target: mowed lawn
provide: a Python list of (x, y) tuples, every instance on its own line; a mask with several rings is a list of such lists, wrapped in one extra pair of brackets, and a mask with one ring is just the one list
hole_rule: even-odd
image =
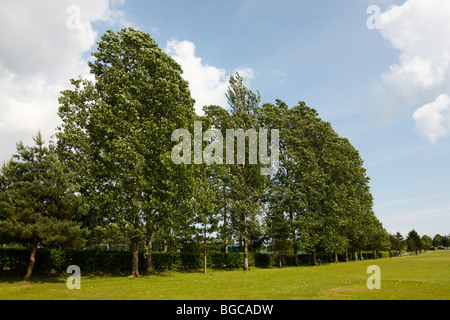
[[(55, 299), (112, 300), (116, 299), (199, 300), (275, 300), (312, 299), (362, 299), (366, 300), (379, 299), (409, 300), (413, 299), (436, 300), (450, 300), (450, 250), (442, 251), (433, 251), (417, 256), (391, 258), (332, 264), (325, 264), (317, 267), (309, 266), (277, 268), (253, 268), (248, 272), (241, 271), (209, 270), (207, 274), (199, 272), (167, 272), (136, 278), (130, 278), (126, 276), (82, 275), (81, 280), (81, 289), (68, 290), (66, 283), (69, 275), (49, 276), (35, 276), (30, 283), (25, 283), (16, 278), (0, 276), (0, 300), (39, 299), (46, 300)], [(378, 265), (381, 271), (381, 288), (368, 290), (366, 282), (370, 274), (366, 273), (369, 265)]]

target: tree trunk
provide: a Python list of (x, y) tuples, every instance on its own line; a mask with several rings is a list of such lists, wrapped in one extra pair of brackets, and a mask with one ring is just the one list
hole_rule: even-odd
[(131, 239), (131, 244), (130, 248), (132, 253), (132, 260), (131, 273), (131, 277), (139, 277), (138, 264), (138, 257), (139, 241), (139, 237), (135, 237)]
[(334, 254), (334, 263), (339, 263), (337, 251), (335, 251)]
[(203, 271), (205, 275), (207, 272), (207, 239), (207, 227), (205, 222), (204, 227), (204, 262)]
[(316, 254), (314, 251), (312, 254), (312, 265), (317, 266), (318, 266), (317, 260), (316, 258)]
[(224, 183), (223, 186), (223, 200), (224, 198), (223, 205), (224, 203), (223, 212), (223, 223), (222, 230), (224, 230), (225, 240), (225, 253), (227, 254), (229, 253), (228, 244), (228, 228), (227, 215), (226, 200), (225, 202), (226, 196), (226, 187)]
[(249, 270), (248, 261), (248, 242), (246, 238), (244, 240), (243, 238), (244, 246), (244, 271), (248, 271)]
[(151, 235), (148, 242), (148, 246), (146, 260), (146, 273), (150, 274), (151, 273), (153, 272), (152, 263), (152, 237)]
[(360, 256), (360, 260), (363, 261), (364, 260), (362, 252), (362, 250), (359, 251)]
[(294, 251), (295, 265), (298, 266), (299, 266), (299, 261), (297, 251), (298, 251), (298, 247), (296, 243), (294, 246)]
[(32, 247), (30, 258), (28, 266), (24, 280), (25, 282), (29, 282), (31, 277), (32, 272), (35, 262), (35, 257), (37, 249), (38, 243), (38, 242), (39, 241), (35, 240)]
[(347, 247), (346, 249), (345, 247), (345, 261), (348, 262), (349, 262), (348, 251)]
[(281, 270), (282, 266), (282, 257), (281, 253), (278, 255), (279, 259), (279, 267)]
[(205, 246), (204, 251), (203, 272), (205, 275), (207, 272), (207, 251)]

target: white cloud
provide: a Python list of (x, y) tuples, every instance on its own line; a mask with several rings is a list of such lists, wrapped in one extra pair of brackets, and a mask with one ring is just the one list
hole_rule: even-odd
[(415, 111), (413, 115), (415, 122), (415, 130), (429, 139), (431, 143), (435, 144), (439, 138), (442, 138), (448, 135), (450, 131), (450, 97), (446, 94), (441, 94), (436, 99), (436, 100), (423, 106)]
[(412, 56), (402, 53), (400, 57), (400, 65), (396, 64), (391, 65), (390, 72), (383, 75), (383, 79), (386, 84), (393, 87), (400, 86), (408, 90), (419, 89), (430, 89), (440, 84), (445, 80), (445, 76), (448, 68), (450, 55), (448, 51), (443, 50), (442, 53), (426, 57), (416, 56), (418, 55)]
[(107, 23), (126, 23), (124, 13), (113, 8), (114, 3), (120, 5), (124, 1), (110, 0), (65, 0), (61, 1), (47, 0), (23, 0), (21, 1), (3, 1), (0, 7), (0, 29), (3, 30), (0, 45), (0, 162), (8, 160), (15, 151), (15, 143), (21, 140), (28, 144), (32, 142), (31, 137), (40, 129), (47, 141), (60, 121), (57, 115), (59, 92), (67, 87), (71, 78), (90, 76), (85, 56), (94, 47), (98, 32), (92, 26), (93, 21), (103, 21)]
[[(202, 108), (207, 105), (218, 105), (227, 108), (227, 102), (225, 94), (227, 90), (229, 77), (224, 69), (204, 64), (200, 58), (195, 55), (195, 44), (189, 41), (179, 41), (174, 39), (166, 43), (165, 52), (174, 58), (175, 61), (180, 64), (183, 70), (183, 78), (189, 82), (189, 86), (192, 96), (196, 101), (194, 106), (197, 114), (203, 114)], [(246, 82), (247, 87), (249, 79), (253, 79), (255, 73), (252, 68), (239, 68), (234, 71), (239, 73)]]
[[(399, 112), (410, 112), (414, 108), (434, 99), (440, 94), (450, 94), (450, 30), (450, 0), (407, 0), (401, 5), (390, 6), (381, 16), (381, 26), (380, 33), (394, 48), (400, 51), (399, 60), (391, 65), (389, 70), (382, 74), (382, 82), (374, 88), (371, 98), (372, 106), (375, 112), (388, 118)], [(437, 138), (432, 138), (434, 142)]]

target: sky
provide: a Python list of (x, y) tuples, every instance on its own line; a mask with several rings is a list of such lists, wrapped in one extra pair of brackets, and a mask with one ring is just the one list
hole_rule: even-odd
[(225, 94), (230, 74), (240, 73), (251, 90), (260, 92), (263, 103), (274, 103), (278, 98), (292, 107), (300, 101), (317, 110), (322, 119), (329, 122), (340, 136), (348, 138), (360, 153), (369, 177), (375, 214), (389, 233), (399, 232), (405, 235), (414, 228), (420, 235), (448, 235), (450, 231), (450, 35), (450, 1), (446, 0), (219, 0), (144, 0), (22, 0), (12, 1), (0, 0), (0, 162), (8, 161), (16, 149), (16, 143), (21, 141), (31, 146), (33, 137), (39, 129), (46, 140), (50, 140), (60, 122), (57, 112), (60, 91), (71, 88), (70, 78), (91, 78), (87, 62), (102, 34), (109, 29), (117, 31), (128, 26), (149, 33), (163, 50), (177, 61), (184, 70), (183, 77), (188, 80), (197, 113), (202, 114), (202, 106), (216, 104), (228, 108)]

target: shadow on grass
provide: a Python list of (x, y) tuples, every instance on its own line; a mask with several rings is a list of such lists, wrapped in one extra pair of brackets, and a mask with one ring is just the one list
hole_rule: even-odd
[(13, 283), (31, 284), (50, 283), (62, 283), (66, 282), (67, 274), (51, 273), (38, 273), (32, 274), (30, 282), (25, 282), (24, 279), (25, 273), (14, 272), (8, 271), (0, 271), (0, 282)]
[[(179, 269), (173, 270), (161, 269), (157, 269), (150, 273), (142, 272), (139, 277), (132, 277), (130, 273), (118, 272), (89, 272), (85, 273), (81, 272), (81, 277), (85, 279), (102, 278), (131, 278), (142, 279), (167, 278), (176, 277), (177, 274), (197, 274), (199, 275), (204, 274), (205, 276), (212, 275), (219, 273), (226, 273), (230, 272), (243, 271), (243, 268), (213, 268), (207, 269), (207, 273), (204, 273), (203, 269)], [(66, 273), (61, 273), (51, 272), (53, 273), (35, 272), (32, 274), (30, 282), (24, 282), (25, 272), (12, 271), (8, 270), (0, 271), (0, 282), (14, 284), (28, 284), (61, 283), (65, 283), (70, 275)], [(278, 267), (270, 266), (254, 266), (249, 269), (275, 269), (282, 270)]]
[[(11, 271), (0, 271), (0, 283), (20, 284), (29, 285), (35, 284), (54, 283), (65, 283), (70, 275), (66, 273), (57, 273), (53, 272), (49, 273), (36, 272), (32, 274), (30, 282), (25, 282), (24, 280), (25, 272)], [(100, 279), (105, 278), (133, 278), (142, 279), (158, 277), (174, 277), (176, 273), (180, 273), (180, 271), (170, 271), (163, 270), (150, 273), (143, 273), (138, 277), (132, 277), (129, 273), (117, 272), (111, 272), (107, 273), (103, 272), (89, 272), (85, 274), (81, 273), (81, 278), (84, 279), (95, 278)]]

